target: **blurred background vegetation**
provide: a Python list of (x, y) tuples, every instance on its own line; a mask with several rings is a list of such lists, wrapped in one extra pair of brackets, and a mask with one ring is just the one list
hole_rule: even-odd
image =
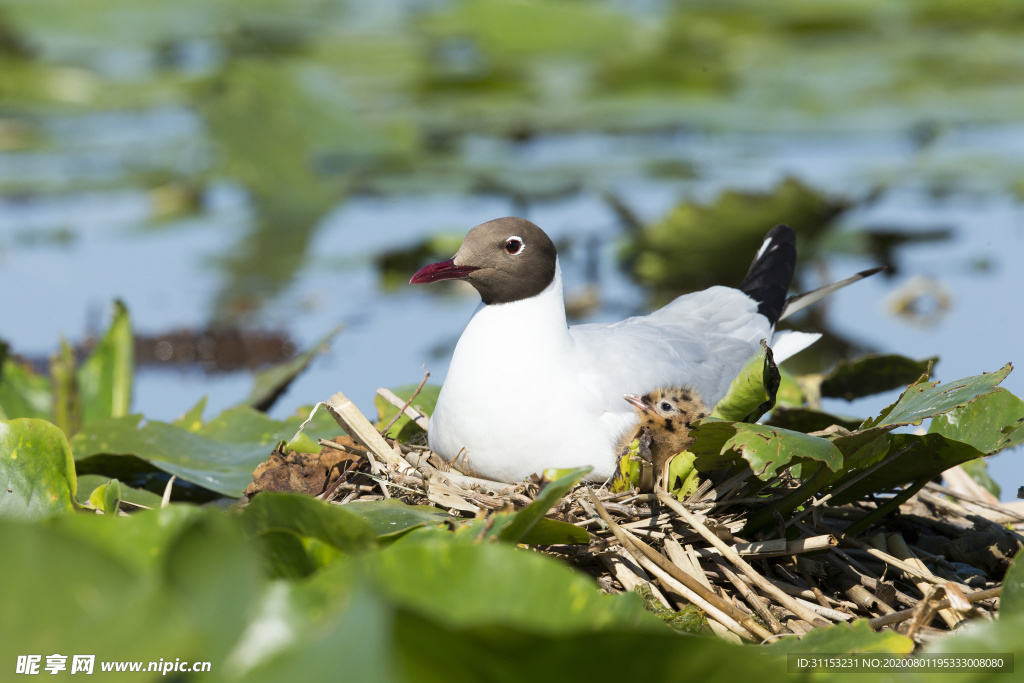
[[(711, 1), (429, 0), (5, 0), (0, 3), (0, 280), (6, 317), (0, 333), (17, 352), (39, 360), (54, 351), (60, 333), (80, 342), (104, 325), (102, 312), (116, 296), (125, 299), (142, 338), (136, 350), (139, 364), (233, 371), (279, 360), (344, 321), (349, 327), (317, 374), (297, 384), (287, 410), (342, 389), (369, 407), (374, 387), (416, 381), (425, 362), (439, 381), (456, 337), (475, 302), (402, 287), (417, 265), (451, 254), (466, 229), (503, 213), (526, 215), (550, 231), (560, 244), (574, 318), (619, 318), (694, 288), (739, 281), (763, 232), (776, 222), (791, 222), (801, 235), (802, 287), (881, 262), (891, 266), (889, 280), (796, 324), (830, 332), (802, 370), (822, 369), (858, 349), (943, 357), (939, 375), (964, 377), (1015, 359), (994, 341), (990, 359), (968, 333), (1000, 318), (995, 292), (1021, 282), (1000, 265), (1024, 255), (1020, 232), (1024, 167), (1024, 5), (1014, 0)], [(212, 408), (237, 402), (239, 379), (192, 374), (141, 375), (136, 407), (154, 416), (176, 416), (210, 392)], [(216, 351), (234, 333), (236, 358)], [(982, 290), (988, 303), (957, 308)], [(997, 324), (1010, 337), (1019, 324)], [(883, 314), (878, 300), (894, 296)]]

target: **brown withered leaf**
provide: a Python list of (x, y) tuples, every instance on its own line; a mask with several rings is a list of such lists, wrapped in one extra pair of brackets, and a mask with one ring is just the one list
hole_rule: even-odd
[[(275, 450), (268, 460), (260, 464), (253, 473), (253, 483), (246, 489), (246, 496), (250, 497), (261, 491), (294, 491), (316, 496), (322, 494), (335, 480), (349, 469), (355, 467), (363, 457), (340, 450), (324, 447), (316, 454), (291, 451), (285, 454)], [(347, 436), (339, 436), (333, 441), (354, 450), (365, 450)]]

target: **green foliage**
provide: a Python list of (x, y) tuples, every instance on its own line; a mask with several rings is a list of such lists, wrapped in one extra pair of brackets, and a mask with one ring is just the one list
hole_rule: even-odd
[(864, 356), (852, 361), (842, 361), (822, 378), (820, 389), (822, 397), (844, 398), (849, 401), (858, 398), (894, 389), (914, 383), (923, 375), (928, 374), (932, 365), (938, 359), (933, 357), (922, 361), (914, 361), (905, 357), (893, 354)]
[(781, 215), (805, 239), (814, 238), (848, 205), (845, 201), (829, 198), (792, 179), (787, 179), (767, 194), (727, 191), (712, 204), (682, 203), (663, 219), (632, 235), (622, 254), (638, 282), (655, 287), (663, 298), (705, 287), (710, 283), (739, 285), (750, 264), (734, 256), (738, 253), (755, 253), (764, 237), (766, 226), (772, 226)]
[(7, 489), (0, 489), (0, 518), (40, 519), (73, 510), (76, 491), (76, 472), (71, 449), (63, 432), (51, 423), (38, 419), (21, 418), (8, 421), (0, 421), (0, 477)]
[(94, 350), (78, 370), (78, 385), (81, 391), (82, 423), (86, 424), (102, 419), (127, 415), (130, 408), (133, 377), (134, 347), (130, 321), (127, 309), (121, 301), (115, 301), (113, 319), (106, 333), (99, 339)]
[[(408, 417), (403, 414), (388, 431), (388, 435), (403, 441), (407, 441), (414, 435), (424, 431)], [(425, 384), (415, 398), (414, 405), (418, 406), (428, 415), (432, 413), (441, 389), (440, 385), (432, 384)], [(375, 395), (374, 404), (378, 411), (378, 420), (375, 426), (380, 430), (384, 428), (394, 417), (399, 409), (379, 395)], [(403, 400), (408, 400), (419, 385), (405, 385), (392, 389), (393, 393)]]
[(762, 339), (760, 350), (743, 364), (737, 376), (732, 381), (724, 398), (715, 405), (710, 416), (721, 419), (748, 422), (754, 422), (775, 405), (776, 395), (780, 387), (781, 377), (771, 350)]

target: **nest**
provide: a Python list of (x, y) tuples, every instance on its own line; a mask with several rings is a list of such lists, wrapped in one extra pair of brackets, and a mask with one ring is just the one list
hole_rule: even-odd
[[(589, 531), (589, 545), (532, 546), (535, 551), (559, 557), (593, 576), (605, 592), (638, 591), (651, 610), (672, 626), (685, 631), (708, 631), (731, 641), (765, 642), (784, 635), (801, 636), (813, 629), (865, 617), (873, 630), (894, 629), (921, 643), (974, 619), (991, 619), (997, 610), (1003, 575), (1023, 542), (1024, 513), (998, 501), (957, 468), (946, 476), (947, 487), (932, 481), (902, 502), (896, 512), (880, 518), (873, 513), (892, 499), (882, 497), (832, 507), (825, 498), (808, 500), (801, 510), (748, 537), (742, 532), (752, 514), (797, 489), (800, 482), (780, 477), (764, 483), (746, 471), (713, 484), (709, 479), (682, 501), (662, 491), (613, 493), (600, 483), (578, 484), (547, 512), (549, 517)], [(247, 496), (263, 490), (298, 490), (334, 503), (395, 498), (407, 503), (438, 507), (457, 517), (472, 518), (521, 509), (534, 501), (547, 482), (535, 480), (512, 485), (469, 476), (443, 462), (426, 447), (383, 438), (350, 401), (338, 394), (325, 404), (349, 435), (322, 441), (320, 454), (276, 453), (256, 471)], [(397, 398), (390, 399), (415, 421), (424, 417)]]

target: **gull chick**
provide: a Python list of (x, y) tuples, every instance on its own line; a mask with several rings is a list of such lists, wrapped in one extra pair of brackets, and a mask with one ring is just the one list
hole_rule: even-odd
[[(664, 481), (667, 462), (674, 455), (688, 449), (695, 439), (690, 435), (693, 422), (709, 415), (710, 411), (694, 388), (686, 386), (658, 387), (645, 395), (627, 394), (623, 398), (634, 407), (638, 420), (638, 430), (648, 427), (651, 435), (651, 452), (654, 481), (661, 482), (662, 488), (667, 488)], [(627, 446), (634, 436), (630, 435), (629, 440), (623, 443)]]

